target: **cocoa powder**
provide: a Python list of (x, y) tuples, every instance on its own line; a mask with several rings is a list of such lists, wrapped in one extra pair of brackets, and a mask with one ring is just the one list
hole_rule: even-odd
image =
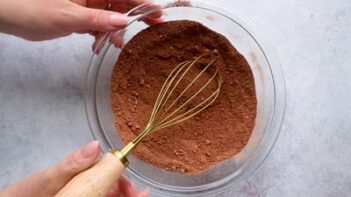
[(223, 81), (220, 94), (215, 103), (198, 115), (184, 122), (150, 134), (136, 149), (133, 154), (138, 158), (157, 167), (172, 171), (191, 174), (196, 174), (200, 173), (240, 152), (247, 143), (254, 127), (256, 114), (256, 98), (254, 80), (250, 67), (245, 59), (230, 43), (225, 37), (196, 22), (184, 20), (167, 22), (152, 26), (140, 32), (129, 41), (121, 53), (112, 74), (110, 94), (115, 124), (119, 135), (125, 144), (131, 141), (142, 131), (150, 117), (153, 106), (162, 85), (173, 68), (181, 62), (192, 59), (205, 53), (210, 53), (217, 58), (215, 64), (218, 68)]

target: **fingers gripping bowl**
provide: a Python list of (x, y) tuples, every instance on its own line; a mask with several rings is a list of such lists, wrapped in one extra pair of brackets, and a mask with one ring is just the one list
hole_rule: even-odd
[[(280, 130), (283, 119), (285, 107), (285, 89), (283, 77), (277, 59), (267, 43), (252, 25), (245, 21), (242, 16), (232, 11), (227, 10), (212, 1), (192, 1), (186, 2), (162, 1), (155, 1), (160, 5), (164, 14), (163, 19), (167, 21), (180, 20), (184, 19), (199, 22), (213, 30), (220, 33), (226, 37), (246, 59), (250, 65), (254, 76), (257, 101), (257, 112), (254, 129), (248, 143), (243, 150), (232, 158), (217, 165), (199, 175), (185, 175), (159, 169), (143, 162), (132, 156), (128, 157), (130, 163), (125, 174), (139, 187), (149, 187), (152, 195), (161, 196), (199, 196), (219, 193), (229, 188), (233, 185), (249, 176), (264, 160), (272, 149)], [(129, 11), (130, 23), (125, 29), (107, 35), (97, 46), (99, 50), (92, 56), (87, 74), (86, 111), (89, 124), (94, 137), (101, 142), (102, 150), (106, 152), (114, 148), (121, 149), (123, 145), (116, 131), (114, 123), (109, 94), (111, 74), (114, 66), (119, 57), (121, 51), (127, 42), (136, 34), (147, 27), (140, 19), (145, 15), (156, 11), (154, 6), (146, 4)]]

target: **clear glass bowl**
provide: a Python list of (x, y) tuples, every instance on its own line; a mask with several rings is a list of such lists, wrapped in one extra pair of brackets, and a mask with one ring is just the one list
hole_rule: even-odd
[[(162, 170), (145, 163), (132, 155), (128, 156), (130, 164), (124, 174), (140, 188), (150, 187), (151, 196), (200, 196), (217, 194), (244, 180), (264, 161), (274, 145), (280, 130), (284, 115), (285, 105), (285, 85), (279, 62), (272, 50), (262, 36), (243, 16), (218, 4), (215, 0), (205, 1), (190, 1), (191, 6), (187, 3), (176, 3), (172, 0), (155, 0), (161, 6), (164, 13), (163, 20), (168, 21), (186, 19), (196, 21), (225, 36), (248, 61), (252, 69), (255, 81), (257, 100), (257, 115), (254, 129), (251, 137), (246, 147), (237, 155), (213, 167), (209, 170), (199, 175), (186, 175)], [(100, 141), (104, 153), (114, 148), (121, 149), (123, 145), (120, 140), (113, 122), (113, 117), (109, 95), (110, 82), (112, 71), (121, 51), (127, 42), (136, 34), (147, 27), (140, 19), (145, 15), (155, 11), (154, 6), (140, 5), (126, 14), (132, 19), (125, 29), (107, 35), (99, 44), (91, 59), (87, 75), (86, 112), (91, 131), (95, 138)], [(116, 47), (115, 41), (119, 42), (123, 40), (121, 46)]]

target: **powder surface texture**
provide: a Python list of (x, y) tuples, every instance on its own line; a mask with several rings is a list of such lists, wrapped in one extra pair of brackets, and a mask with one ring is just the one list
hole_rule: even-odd
[(215, 64), (218, 68), (223, 81), (221, 92), (214, 104), (198, 115), (184, 122), (150, 134), (136, 149), (133, 153), (136, 157), (159, 168), (189, 174), (198, 174), (221, 162), (239, 153), (247, 143), (254, 127), (257, 108), (254, 80), (250, 67), (245, 59), (230, 43), (225, 37), (196, 22), (183, 20), (162, 23), (150, 27), (140, 32), (129, 41), (121, 53), (112, 73), (110, 92), (111, 103), (114, 115), (114, 119), (118, 134), (125, 144), (133, 140), (142, 131), (149, 120), (154, 103), (165, 80), (175, 66), (184, 61), (190, 60), (205, 53), (209, 53), (216, 58)]

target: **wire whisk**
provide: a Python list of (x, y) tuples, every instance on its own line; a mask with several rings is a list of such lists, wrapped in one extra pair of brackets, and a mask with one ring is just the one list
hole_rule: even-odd
[(88, 196), (100, 197), (108, 192), (116, 182), (128, 165), (127, 155), (150, 133), (184, 121), (196, 115), (207, 108), (214, 103), (220, 92), (222, 81), (215, 64), (215, 60), (211, 60), (204, 64), (202, 60), (207, 61), (203, 55), (194, 60), (183, 62), (176, 66), (164, 83), (157, 98), (152, 111), (150, 119), (142, 133), (134, 140), (125, 146), (120, 152), (115, 149), (112, 153), (107, 153), (93, 166), (77, 175), (66, 184), (58, 193), (55, 197)]
[[(214, 65), (215, 59), (210, 60), (208, 63), (199, 62), (207, 55), (202, 55), (191, 61), (185, 61), (177, 65), (168, 76), (160, 91), (153, 108), (150, 119), (142, 133), (135, 139), (122, 149), (119, 156), (124, 157), (127, 155), (149, 134), (156, 131), (187, 120), (198, 114), (210, 106), (217, 98), (220, 92), (222, 80), (218, 72), (218, 68)], [(211, 89), (209, 96), (208, 94), (206, 98), (199, 98), (205, 91), (210, 89), (210, 86), (215, 87)], [(185, 81), (186, 77), (195, 73), (196, 73), (191, 81)], [(188, 83), (183, 90), (179, 91), (180, 84), (183, 84)], [(199, 70), (199, 67), (203, 66), (202, 70)], [(175, 95), (176, 91), (181, 93)], [(194, 87), (199, 88), (194, 91)], [(201, 78), (207, 80), (198, 80)], [(199, 84), (197, 83), (203, 82), (203, 84)]]

